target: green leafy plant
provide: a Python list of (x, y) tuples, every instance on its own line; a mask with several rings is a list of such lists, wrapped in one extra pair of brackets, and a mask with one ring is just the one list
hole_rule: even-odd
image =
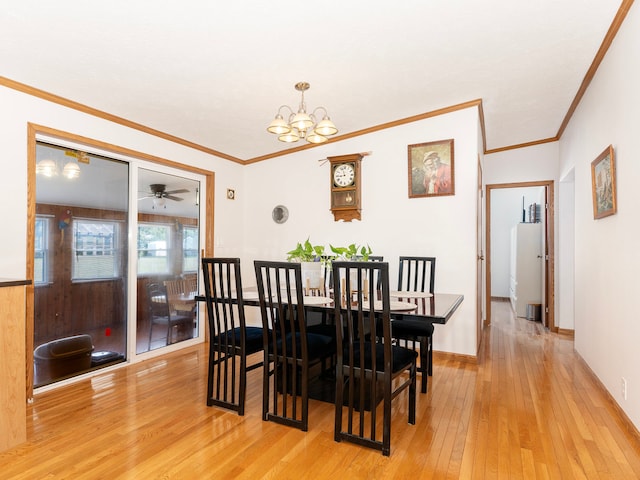
[(322, 245), (313, 245), (308, 237), (307, 240), (303, 243), (298, 242), (296, 248), (288, 252), (287, 253), (287, 261), (310, 262), (318, 262), (322, 260), (322, 256), (324, 253), (325, 247)]
[(355, 244), (351, 244), (346, 247), (338, 247), (331, 245), (330, 246), (331, 251), (335, 254), (334, 260), (359, 261), (368, 261), (369, 257), (372, 253), (372, 250), (369, 245), (365, 246), (359, 246)]

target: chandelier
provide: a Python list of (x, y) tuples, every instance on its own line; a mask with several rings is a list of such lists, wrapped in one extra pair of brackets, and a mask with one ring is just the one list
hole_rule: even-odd
[[(278, 112), (273, 120), (267, 128), (268, 132), (278, 135), (278, 140), (290, 143), (295, 142), (302, 138), (306, 139), (310, 143), (322, 143), (328, 140), (328, 136), (335, 135), (338, 131), (336, 127), (329, 117), (326, 109), (321, 106), (315, 108), (309, 115), (306, 111), (306, 106), (304, 98), (304, 92), (310, 88), (310, 84), (306, 82), (300, 82), (295, 85), (295, 89), (301, 92), (301, 100), (296, 114), (291, 107), (284, 105), (278, 108)], [(281, 112), (284, 108), (290, 112), (287, 120), (285, 120)], [(323, 113), (322, 119), (318, 122), (316, 114), (320, 109)]]

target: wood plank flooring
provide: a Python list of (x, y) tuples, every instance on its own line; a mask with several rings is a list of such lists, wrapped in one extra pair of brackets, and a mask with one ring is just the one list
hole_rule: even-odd
[(543, 332), (539, 323), (513, 318), (508, 303), (495, 302), (493, 325), (486, 330), (477, 366), (437, 354), (428, 394), (418, 394), (417, 425), (406, 424), (406, 392), (394, 401), (391, 458), (358, 446), (333, 441), (333, 405), (311, 400), (309, 429), (307, 433), (261, 420), (261, 370), (250, 372), (247, 412), (244, 417), (205, 404), (207, 355), (204, 345), (101, 375), (80, 383), (37, 395), (28, 412), (28, 443), (0, 455), (0, 479), (110, 479), (303, 478), (546, 479), (640, 479), (640, 444), (616, 409), (573, 350), (572, 338)]

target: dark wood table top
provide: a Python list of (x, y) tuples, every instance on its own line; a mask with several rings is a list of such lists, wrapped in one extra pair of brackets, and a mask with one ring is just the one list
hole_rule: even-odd
[[(464, 296), (460, 294), (436, 293), (431, 297), (403, 298), (399, 292), (391, 298), (392, 309), (391, 314), (392, 319), (400, 317), (407, 319), (411, 318), (417, 321), (425, 321), (437, 324), (446, 324), (463, 300)], [(334, 312), (333, 300), (328, 297), (305, 297), (305, 306), (311, 310), (325, 312)], [(259, 306), (259, 301), (256, 289), (248, 289), (243, 291), (243, 303), (248, 306)], [(195, 295), (195, 301), (205, 301), (204, 295)]]

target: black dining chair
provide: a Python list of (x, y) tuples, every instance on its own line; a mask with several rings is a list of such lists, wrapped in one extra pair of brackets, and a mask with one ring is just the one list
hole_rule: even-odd
[(254, 261), (264, 336), (263, 403), (263, 420), (271, 421), (308, 431), (308, 413), (309, 385), (312, 367), (318, 366), (318, 374), (322, 373), (321, 365), (328, 359), (335, 355), (335, 342), (331, 337), (320, 334), (307, 332), (301, 269), (300, 263), (265, 261)]
[[(334, 437), (337, 442), (344, 440), (379, 450), (386, 456), (390, 456), (391, 438), (391, 401), (404, 391), (408, 389), (408, 423), (415, 424), (416, 410), (416, 368), (417, 352), (393, 344), (391, 334), (389, 275), (387, 262), (333, 262), (333, 273), (335, 281), (334, 295), (337, 348), (335, 423)], [(365, 279), (369, 279), (367, 292), (362, 287)]]
[(154, 326), (158, 325), (162, 327), (165, 332), (166, 345), (174, 344), (174, 330), (181, 328), (185, 330), (185, 335), (193, 336), (194, 318), (192, 315), (171, 311), (166, 286), (159, 283), (149, 283), (146, 288), (147, 292), (147, 303), (150, 326), (149, 331), (148, 350), (151, 350), (152, 341)]
[[(394, 319), (392, 331), (393, 338), (404, 342), (408, 346), (415, 350), (418, 344), (420, 352), (421, 392), (426, 394), (428, 387), (428, 376), (432, 376), (433, 361), (432, 357), (433, 351), (433, 339), (434, 327), (432, 323), (414, 320), (409, 314)], [(434, 293), (436, 257), (408, 256), (399, 256), (399, 265), (398, 291)]]
[(204, 299), (206, 306), (210, 336), (207, 387), (207, 406), (218, 406), (235, 411), (242, 416), (245, 410), (246, 394), (247, 372), (262, 366), (262, 356), (255, 362), (249, 365), (247, 358), (263, 349), (263, 333), (261, 327), (247, 326), (245, 321), (240, 262), (240, 258), (202, 258), (201, 262), (204, 282)]

